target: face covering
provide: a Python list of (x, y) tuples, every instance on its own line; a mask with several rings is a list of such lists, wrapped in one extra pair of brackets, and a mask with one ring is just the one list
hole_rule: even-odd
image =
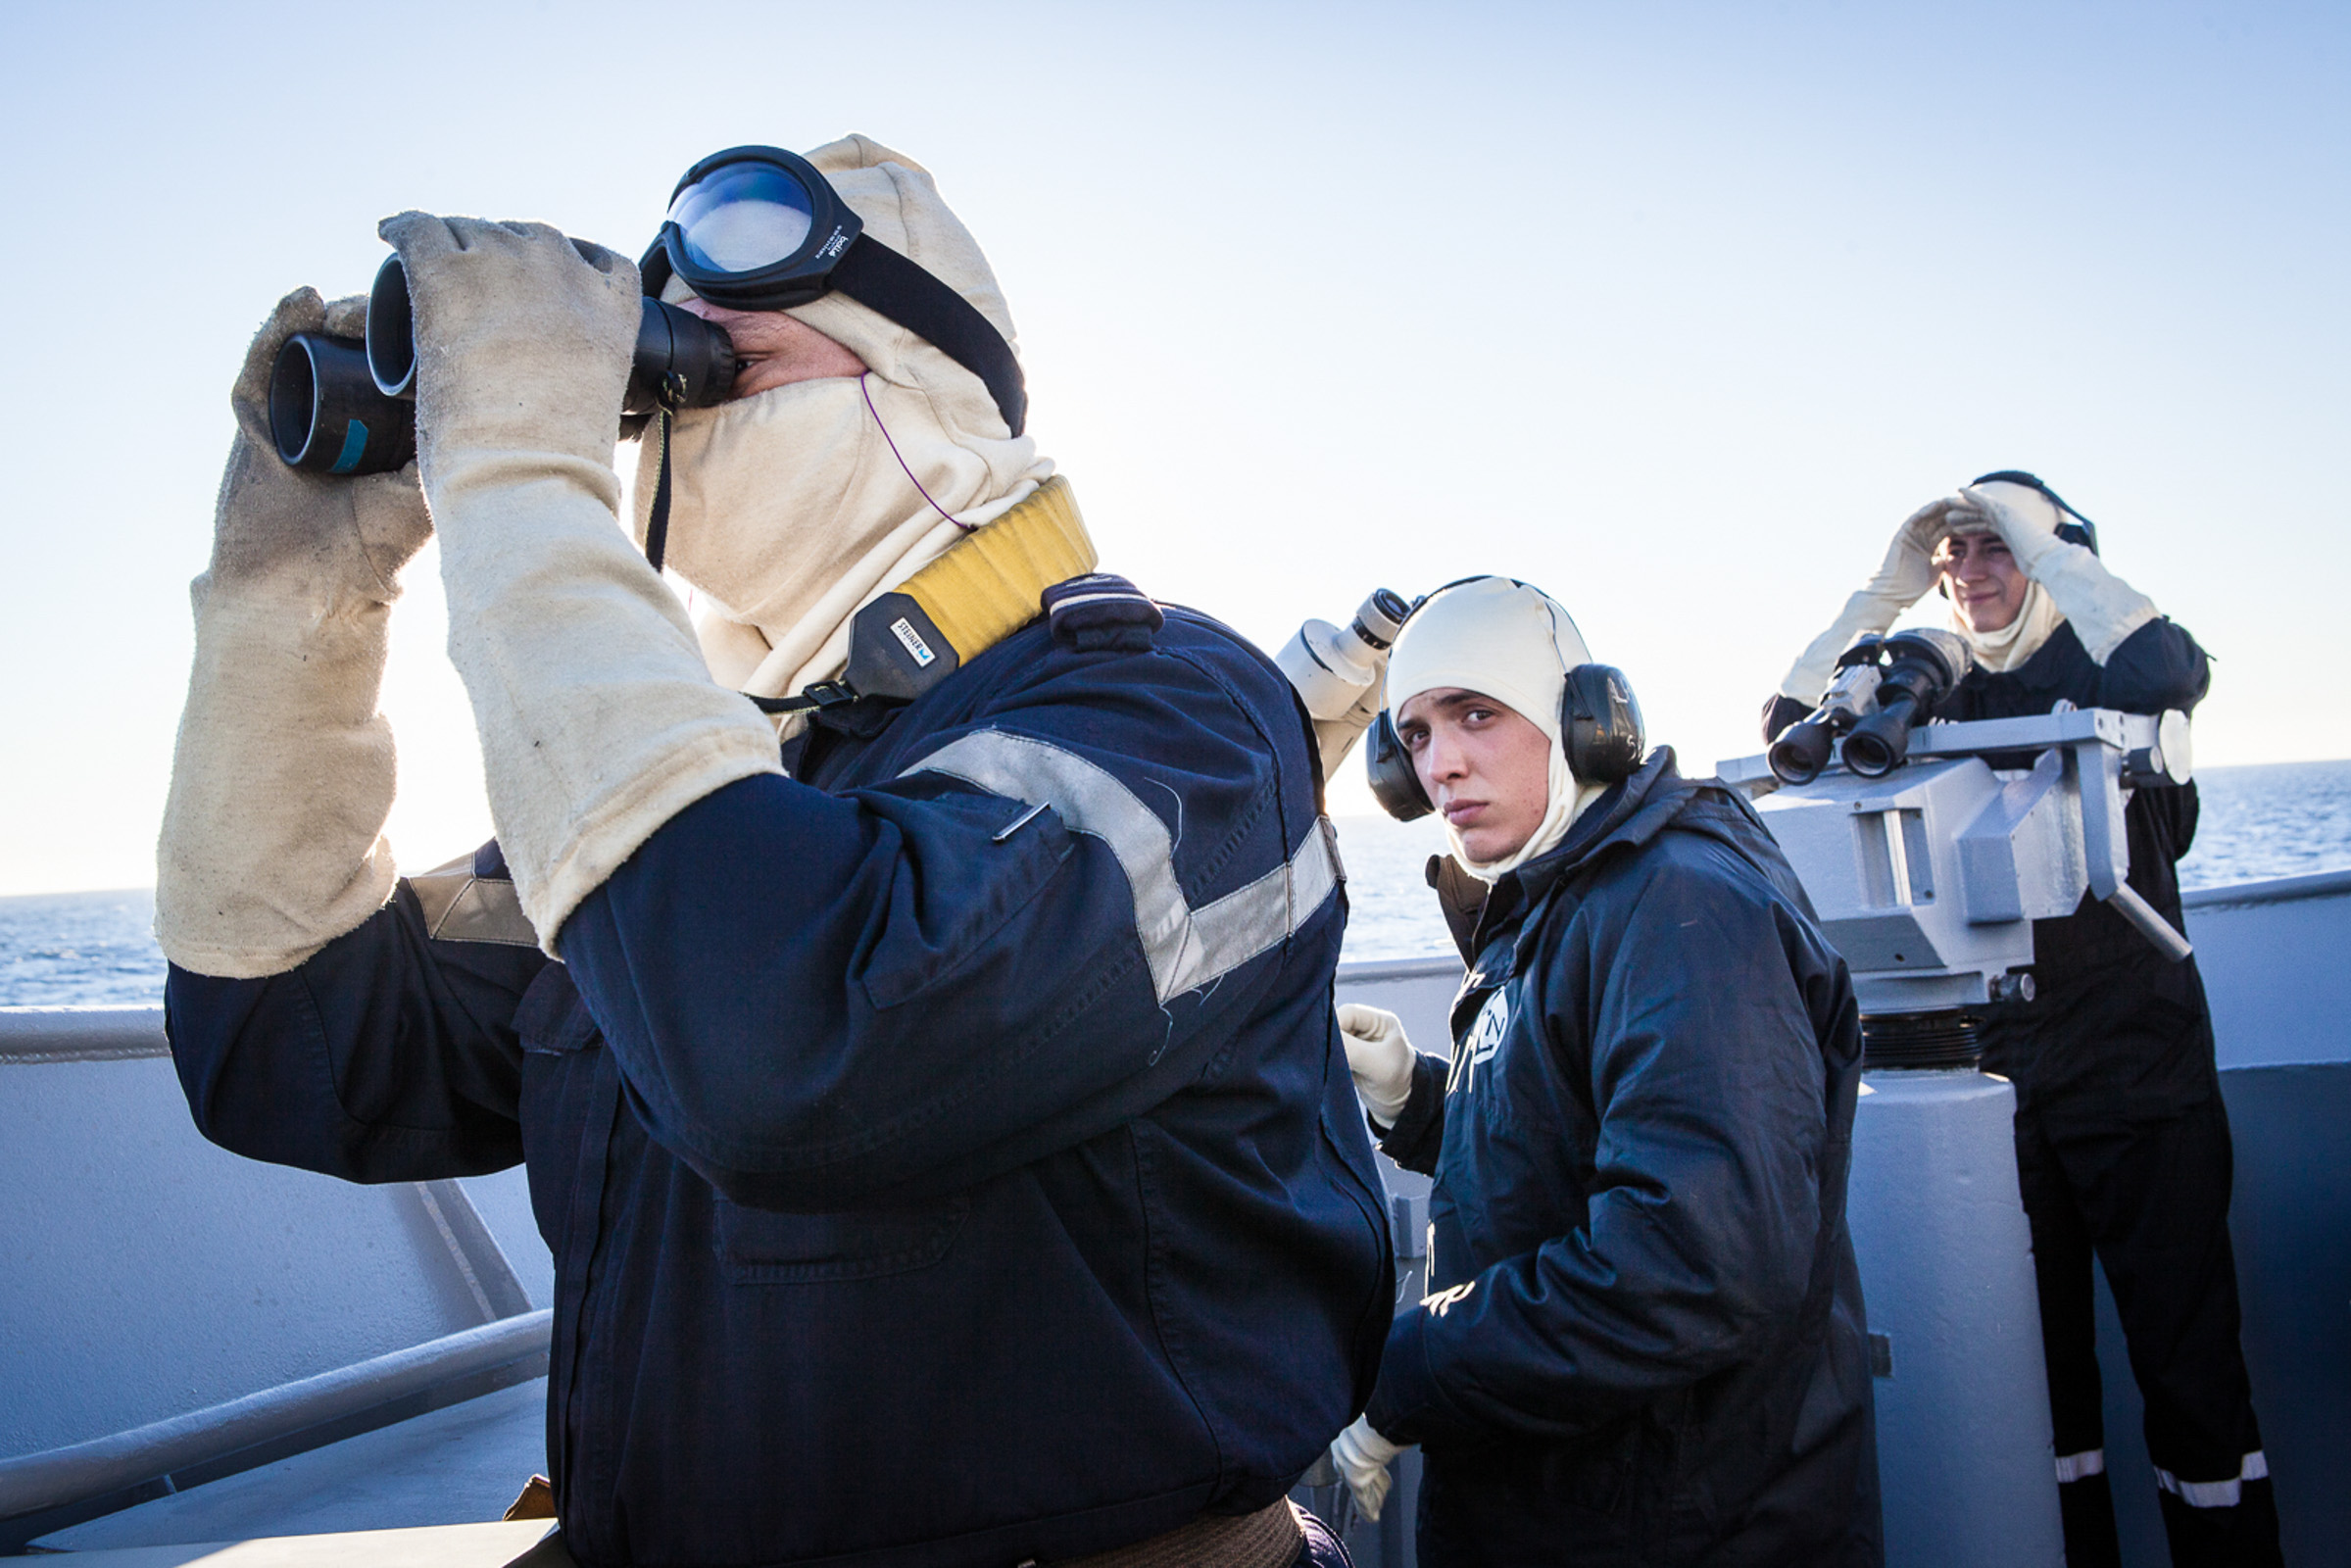
[(1472, 875), (1489, 883), (1557, 847), (1577, 819), (1606, 789), (1578, 779), (1567, 765), (1559, 724), (1567, 669), (1591, 662), (1589, 651), (1567, 612), (1538, 589), (1503, 578), (1487, 576), (1441, 591), (1411, 614), (1394, 646), (1388, 669), (1388, 696), (1392, 714), (1422, 692), (1458, 688), (1493, 698), (1535, 724), (1549, 740), (1545, 812), (1532, 835), (1514, 853), (1488, 862), (1471, 858), (1451, 824), (1445, 826), (1452, 858)]
[[(672, 488), (667, 564), (697, 589), (693, 616), (714, 678), (757, 695), (784, 696), (839, 674), (846, 663), (849, 620), (859, 608), (892, 589), (964, 536), (1023, 500), (1053, 470), (1029, 439), (962, 439), (940, 422), (923, 394), (868, 376), (799, 382), (715, 408), (681, 412), (672, 424)], [(637, 537), (643, 539), (660, 462), (658, 424), (641, 445), (635, 489)]]

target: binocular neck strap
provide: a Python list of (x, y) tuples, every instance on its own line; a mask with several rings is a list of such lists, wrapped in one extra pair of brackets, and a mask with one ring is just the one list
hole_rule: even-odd
[(664, 405), (657, 414), (657, 429), (661, 448), (656, 493), (650, 510), (645, 546), (646, 558), (657, 573), (661, 571), (664, 558), (671, 503), (671, 411)]

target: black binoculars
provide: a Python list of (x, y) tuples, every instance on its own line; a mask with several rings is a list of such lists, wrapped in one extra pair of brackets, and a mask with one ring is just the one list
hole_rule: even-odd
[[(297, 470), (349, 476), (397, 470), (416, 453), (416, 354), (413, 312), (405, 269), (397, 254), (384, 262), (371, 288), (362, 340), (305, 331), (290, 336), (273, 363), (267, 402), (271, 433), (280, 460)], [(681, 308), (648, 297), (644, 301), (622, 415), (646, 415), (662, 408), (707, 407), (725, 401), (739, 368), (733, 344), (723, 329)]]
[(1796, 786), (1811, 782), (1829, 763), (1838, 738), (1842, 738), (1841, 761), (1852, 773), (1869, 778), (1882, 777), (1905, 760), (1913, 727), (1928, 720), (1973, 666), (1973, 655), (1963, 639), (1948, 630), (1908, 630), (1886, 637), (1865, 634), (1839, 657), (1837, 675), (1815, 712), (1784, 732), (1766, 753), (1770, 767), (1783, 782)]
[(1973, 666), (1973, 656), (1965, 641), (1950, 631), (1913, 630), (1889, 636), (1882, 647), (1886, 665), (1877, 688), (1877, 710), (1860, 720), (1844, 739), (1841, 755), (1845, 767), (1869, 779), (1883, 776), (1905, 760), (1913, 727), (1932, 718), (1937, 707)]

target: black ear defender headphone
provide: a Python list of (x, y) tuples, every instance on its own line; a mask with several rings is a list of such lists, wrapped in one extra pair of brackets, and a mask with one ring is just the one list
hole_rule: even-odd
[(1996, 470), (1979, 476), (1971, 482), (1971, 487), (1992, 482), (2012, 483), (2036, 491), (2057, 508), (2063, 520), (2055, 531), (2060, 540), (2085, 547), (2095, 556), (2099, 551), (2095, 524), (2067, 504), (2053, 489), (2035, 475), (2026, 470)]
[[(1559, 717), (1562, 748), (1572, 775), (1587, 783), (1613, 784), (1628, 778), (1639, 768), (1646, 749), (1641, 710), (1625, 675), (1615, 666), (1586, 662), (1566, 669)], [(1382, 708), (1367, 736), (1366, 760), (1370, 788), (1382, 808), (1397, 820), (1411, 821), (1434, 811), (1389, 709)], [(1445, 590), (1483, 579), (1472, 577), (1447, 584), (1414, 603), (1413, 612)]]

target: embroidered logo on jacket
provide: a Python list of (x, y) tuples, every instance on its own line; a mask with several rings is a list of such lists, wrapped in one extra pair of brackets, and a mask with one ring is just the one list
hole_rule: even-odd
[(1471, 1295), (1476, 1286), (1475, 1280), (1450, 1287), (1434, 1295), (1424, 1298), (1421, 1303), (1426, 1310), (1439, 1317), (1445, 1316), (1452, 1306)]
[(1464, 1036), (1456, 1052), (1447, 1093), (1468, 1093), (1472, 1091), (1478, 1067), (1496, 1054), (1507, 1030), (1509, 1019), (1508, 992), (1506, 987), (1495, 990), (1483, 1006)]

